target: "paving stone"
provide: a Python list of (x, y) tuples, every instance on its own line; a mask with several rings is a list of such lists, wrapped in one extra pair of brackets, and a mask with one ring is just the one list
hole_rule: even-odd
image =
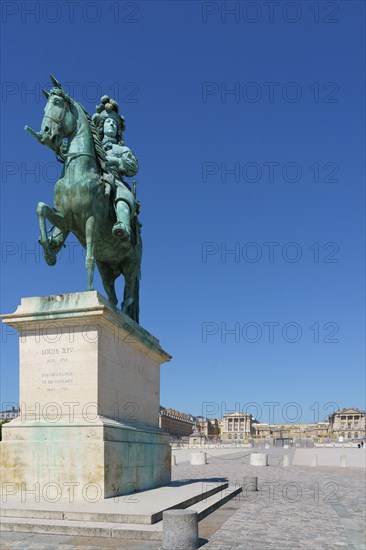
[[(318, 467), (293, 466), (283, 468), (282, 463), (284, 454), (291, 453), (291, 449), (272, 449), (267, 449), (269, 456), (269, 467), (259, 469), (249, 465), (249, 452), (245, 449), (220, 456), (207, 455), (208, 464), (191, 466), (188, 461), (179, 463), (172, 467), (172, 479), (181, 481), (191, 479), (201, 482), (203, 486), (213, 480), (218, 481), (225, 479), (233, 486), (240, 485), (244, 476), (257, 476), (259, 489), (255, 499), (252, 492), (247, 497), (241, 493), (231, 504), (231, 514), (218, 511), (201, 522), (203, 534), (209, 527), (210, 539), (207, 543), (201, 539), (202, 549), (207, 550), (297, 550), (332, 550), (336, 548), (354, 550), (365, 550), (365, 470), (356, 468)], [(150, 541), (100, 539), (87, 537), (62, 536), (58, 540), (54, 536), (1, 532), (0, 549), (5, 550), (33, 549), (48, 550), (55, 548), (62, 550), (93, 550), (107, 548), (135, 550), (158, 550), (162, 543)]]
[[(365, 542), (364, 529), (364, 470), (355, 469), (295, 467), (285, 468), (281, 467), (281, 461), (285, 451), (281, 449), (269, 449), (269, 466), (258, 474), (258, 483), (261, 487), (257, 500), (253, 500), (249, 498), (243, 506), (211, 537), (209, 542), (204, 548), (208, 550), (218, 550), (222, 548), (272, 549), (285, 548), (317, 549), (344, 548), (354, 549), (359, 548), (360, 540)], [(249, 465), (244, 452), (241, 459), (237, 454), (230, 457), (209, 457), (209, 464), (205, 466), (205, 476), (214, 475), (218, 472), (225, 473), (232, 486), (245, 475), (257, 475)], [(173, 473), (183, 475), (189, 474), (185, 463), (173, 468)], [(348, 519), (351, 523), (342, 522), (332, 504), (342, 511), (343, 519)], [(350, 527), (356, 527), (356, 532)]]

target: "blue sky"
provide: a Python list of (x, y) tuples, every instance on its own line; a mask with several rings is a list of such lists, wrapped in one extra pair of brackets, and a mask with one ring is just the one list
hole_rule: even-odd
[[(364, 58), (365, 6), (363, 2), (281, 2), (271, 10), (264, 2), (106, 2), (75, 3), (73, 11), (62, 2), (2, 2), (2, 208), (1, 225), (2, 257), (1, 312), (14, 312), (22, 297), (80, 291), (87, 287), (83, 256), (72, 235), (56, 267), (47, 267), (37, 244), (38, 228), (35, 206), (40, 200), (52, 205), (57, 170), (54, 154), (22, 130), (25, 124), (39, 130), (45, 102), (39, 88), (49, 85), (50, 72), (92, 113), (102, 93), (117, 99), (127, 122), (125, 140), (139, 158), (138, 193), (142, 208), (144, 250), (141, 289), (141, 322), (174, 358), (161, 368), (161, 404), (197, 415), (208, 412), (215, 417), (235, 409), (248, 410), (264, 421), (319, 421), (337, 406), (365, 407), (364, 364), (364, 193), (365, 165)], [(18, 402), (18, 337), (3, 333), (1, 402)], [(104, 293), (98, 275), (95, 288)]]

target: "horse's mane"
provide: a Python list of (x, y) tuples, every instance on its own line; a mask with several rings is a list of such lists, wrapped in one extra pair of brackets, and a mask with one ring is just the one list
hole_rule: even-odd
[[(96, 157), (97, 163), (101, 171), (101, 174), (108, 172), (108, 169), (106, 163), (106, 153), (104, 149), (101, 141), (98, 134), (98, 131), (90, 115), (86, 110), (79, 102), (72, 98), (64, 91), (59, 83), (54, 82), (54, 86), (51, 90), (49, 95), (58, 95), (65, 99), (68, 103), (75, 106), (81, 110), (85, 115), (89, 125), (91, 131)], [(51, 76), (52, 80), (56, 80)]]
[(96, 159), (99, 166), (102, 174), (109, 172), (106, 164), (106, 153), (104, 149), (101, 141), (99, 137), (98, 131), (90, 115), (82, 105), (78, 102), (74, 100), (74, 103), (82, 110), (86, 117), (90, 128), (93, 140), (96, 155)]

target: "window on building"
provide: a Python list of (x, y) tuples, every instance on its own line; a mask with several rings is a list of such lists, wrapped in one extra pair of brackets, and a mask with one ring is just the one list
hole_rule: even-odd
[(347, 437), (350, 439), (352, 437), (352, 433), (350, 432), (348, 432)]
[(349, 431), (351, 428), (351, 422), (350, 423), (349, 421), (347, 426)]
[(359, 415), (357, 415), (355, 416), (354, 417), (355, 420), (359, 420)]
[(358, 432), (355, 432), (354, 436), (356, 440), (357, 438), (358, 440), (359, 435)]
[(346, 420), (346, 416), (341, 416), (341, 420)]

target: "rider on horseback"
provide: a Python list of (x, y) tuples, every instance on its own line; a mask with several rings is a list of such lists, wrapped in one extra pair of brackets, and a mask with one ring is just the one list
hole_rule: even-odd
[(125, 146), (122, 133), (125, 129), (125, 122), (124, 117), (118, 114), (119, 108), (117, 102), (107, 96), (102, 96), (101, 102), (92, 118), (94, 123), (97, 127), (102, 144), (106, 154), (106, 163), (113, 178), (106, 176), (106, 188), (110, 190), (110, 185), (112, 185), (114, 192), (114, 204), (117, 220), (113, 227), (112, 232), (114, 236), (124, 240), (130, 239), (131, 233), (131, 220), (136, 213), (136, 200), (127, 183), (123, 180), (123, 176), (131, 177), (137, 174), (138, 168), (138, 161), (136, 157), (129, 148)]
[[(47, 101), (39, 133), (25, 127), (42, 144), (48, 146), (61, 158), (64, 165), (61, 177), (55, 185), (53, 206), (42, 202), (37, 204), (41, 243), (47, 265), (56, 265), (57, 257), (69, 234), (73, 233), (86, 251), (85, 265), (87, 272), (87, 291), (93, 291), (94, 270), (97, 265), (105, 291), (111, 304), (116, 306), (118, 301), (115, 289), (115, 279), (123, 274), (125, 282), (123, 299), (121, 310), (139, 323), (139, 283), (141, 271), (142, 241), (138, 216), (138, 204), (128, 185), (122, 178), (136, 174), (138, 167), (137, 159), (123, 141), (124, 119), (118, 113), (118, 104), (104, 96), (93, 121), (86, 109), (78, 102), (68, 96), (58, 81), (51, 75), (53, 86), (50, 92), (44, 91)], [(114, 225), (114, 217), (110, 215), (111, 203), (110, 194), (117, 210), (117, 221)], [(53, 225), (51, 237), (46, 225), (47, 219)], [(111, 233), (123, 236), (117, 239)]]

